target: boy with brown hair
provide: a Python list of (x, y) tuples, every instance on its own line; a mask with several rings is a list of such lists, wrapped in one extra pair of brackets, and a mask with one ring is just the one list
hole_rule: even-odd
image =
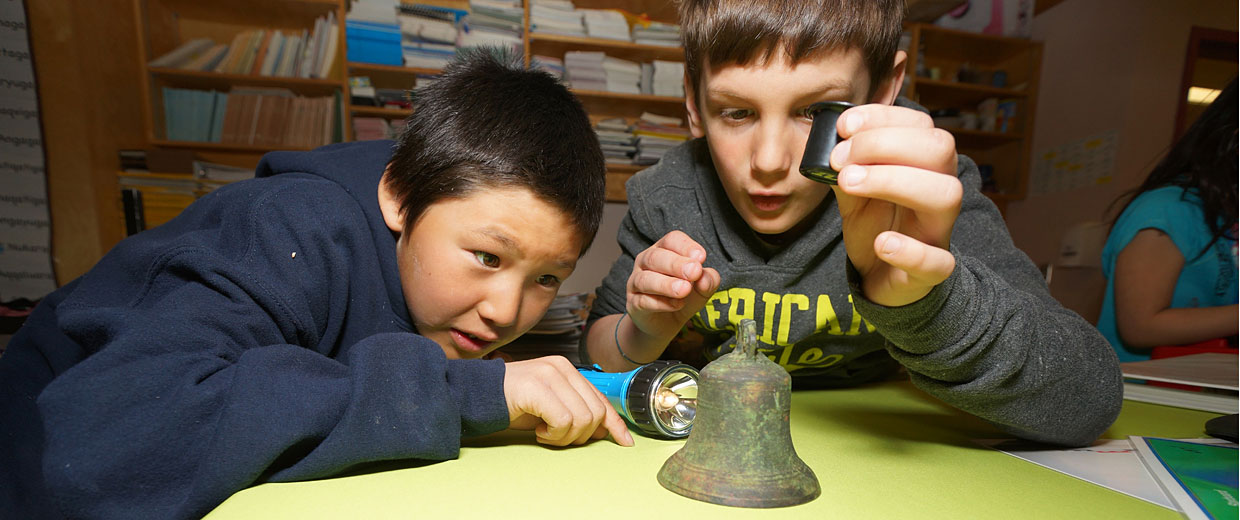
[[(798, 388), (853, 386), (886, 378), (903, 366), (918, 387), (1017, 436), (1057, 444), (1082, 445), (1094, 440), (1118, 416), (1122, 383), (1115, 355), (1091, 325), (1053, 300), (1034, 264), (1014, 246), (994, 205), (981, 192), (976, 164), (956, 152), (952, 135), (935, 127), (923, 109), (899, 97), (907, 56), (897, 48), (904, 14), (904, 0), (686, 0), (679, 6), (686, 57), (686, 105), (694, 140), (669, 152), (657, 165), (636, 175), (627, 185), (629, 209), (618, 236), (623, 253), (598, 290), (582, 354), (608, 370), (625, 370), (665, 355), (703, 363), (732, 350), (734, 329), (742, 318), (756, 319), (764, 353), (788, 370)], [(811, 123), (808, 107), (820, 101), (845, 101), (860, 105), (843, 113), (836, 124), (842, 140), (830, 157), (840, 185), (818, 184), (797, 172)]]

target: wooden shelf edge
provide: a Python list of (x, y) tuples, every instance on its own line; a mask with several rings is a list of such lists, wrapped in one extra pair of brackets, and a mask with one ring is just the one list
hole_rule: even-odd
[(402, 118), (407, 117), (412, 114), (412, 109), (403, 109), (389, 108), (361, 105), (349, 105), (349, 112), (359, 115), (377, 116), (387, 118)]
[(294, 77), (219, 73), (208, 71), (185, 70), (172, 68), (152, 67), (147, 70), (153, 74), (159, 76), (175, 77), (234, 82), (264, 83), (275, 85), (282, 84), (304, 86), (340, 87), (342, 83), (337, 79), (302, 78)]
[(927, 86), (937, 88), (953, 89), (958, 90), (990, 94), (996, 97), (1022, 98), (1029, 96), (1027, 91), (976, 84), (931, 79), (922, 77), (914, 77), (915, 88), (919, 88)]
[(172, 148), (195, 149), (215, 151), (264, 153), (272, 151), (306, 151), (313, 148), (301, 147), (275, 146), (246, 144), (186, 141), (152, 140), (150, 144), (157, 147)]
[(442, 73), (442, 69), (435, 69), (412, 67), (397, 66), (359, 62), (347, 62), (346, 67), (352, 71), (362, 71), (383, 72), (416, 75), (437, 75)]
[(931, 23), (918, 22), (909, 25), (918, 25), (923, 32), (936, 33), (968, 39), (987, 40), (1003, 44), (1023, 45), (1035, 42), (1030, 38), (1007, 36), (987, 34), (956, 29), (939, 26)]

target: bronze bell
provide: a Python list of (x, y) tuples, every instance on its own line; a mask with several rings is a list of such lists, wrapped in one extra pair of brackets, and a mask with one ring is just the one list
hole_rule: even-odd
[(732, 506), (762, 508), (790, 506), (808, 502), (819, 496), (821, 489), (815, 474), (797, 455), (791, 440), (789, 421), (791, 393), (791, 378), (785, 370), (758, 352), (755, 321), (741, 320), (734, 350), (707, 365), (700, 373), (698, 408), (693, 428), (684, 446), (667, 460), (658, 474), (658, 480), (665, 488), (687, 497), (707, 502)]

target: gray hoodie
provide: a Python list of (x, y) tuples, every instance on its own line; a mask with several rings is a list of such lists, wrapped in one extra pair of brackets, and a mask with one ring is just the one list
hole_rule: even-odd
[(635, 175), (626, 185), (629, 207), (617, 237), (623, 253), (598, 289), (590, 320), (625, 312), (625, 288), (636, 255), (673, 229), (685, 232), (707, 250), (705, 266), (717, 269), (723, 282), (704, 307), (689, 322), (683, 335), (703, 338), (704, 358), (711, 361), (734, 348), (733, 331), (742, 318), (756, 319), (762, 352), (789, 371), (797, 388), (851, 386), (891, 376), (902, 364), (917, 387), (1012, 434), (1032, 440), (1067, 445), (1085, 445), (1096, 438), (1116, 419), (1122, 400), (1122, 381), (1115, 352), (1091, 324), (1059, 304), (1049, 293), (1038, 269), (1013, 243), (994, 204), (979, 191), (981, 181), (975, 162), (961, 154), (957, 173), (964, 186), (963, 204), (949, 245), (958, 265), (950, 277), (918, 302), (895, 308), (875, 304), (862, 297), (859, 275), (848, 260), (842, 238), (841, 218), (833, 195), (826, 196), (823, 211), (808, 216), (817, 222), (794, 242), (774, 251), (761, 242), (731, 205), (716, 174), (704, 139), (697, 139), (669, 151), (658, 164)]

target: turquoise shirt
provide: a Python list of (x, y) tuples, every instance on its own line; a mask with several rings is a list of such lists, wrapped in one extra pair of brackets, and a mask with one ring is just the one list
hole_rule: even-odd
[(1113, 275), (1119, 254), (1142, 229), (1157, 229), (1167, 234), (1185, 259), (1185, 264), (1176, 283), (1170, 308), (1212, 307), (1237, 303), (1237, 246), (1235, 225), (1203, 254), (1202, 250), (1209, 244), (1212, 235), (1206, 223), (1200, 200), (1194, 192), (1177, 186), (1168, 186), (1143, 193), (1130, 204), (1119, 218), (1111, 231), (1102, 253), (1102, 268), (1107, 280), (1106, 292), (1097, 327), (1115, 349), (1121, 362), (1146, 360), (1150, 358), (1150, 349), (1129, 346), (1120, 339), (1116, 324)]

